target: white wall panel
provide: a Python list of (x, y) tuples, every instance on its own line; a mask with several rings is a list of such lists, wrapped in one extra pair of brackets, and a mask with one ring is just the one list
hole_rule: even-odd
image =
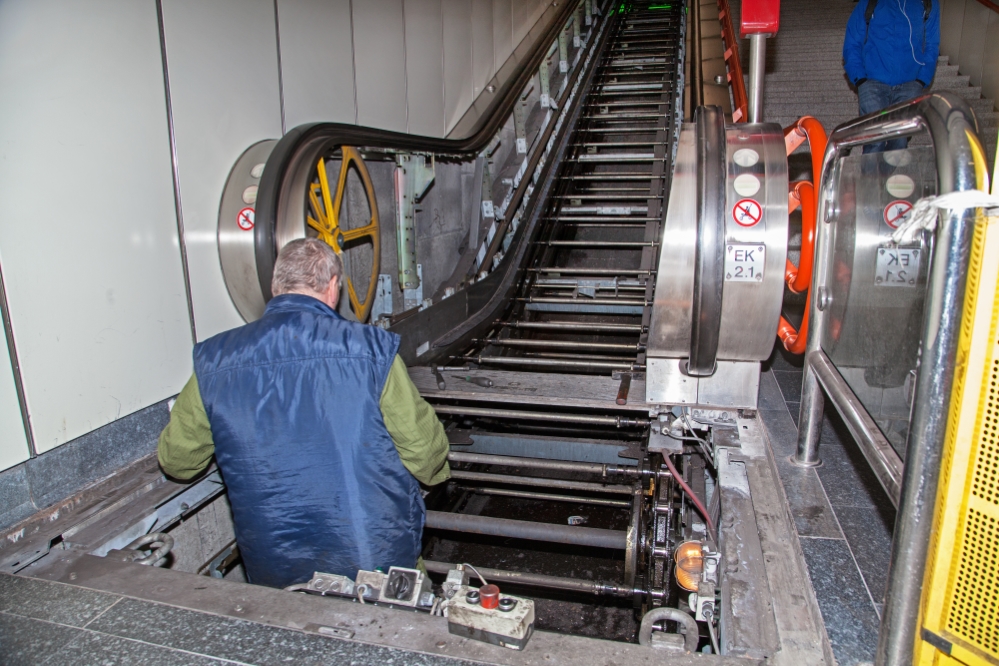
[(0, 471), (7, 469), (28, 459), (29, 451), (16, 390), (12, 366), (9, 361), (9, 350), (6, 337), (0, 331)]
[(531, 0), (511, 0), (512, 32), (512, 41), (514, 50), (527, 34), (532, 26), (531, 15), (534, 2)]
[(443, 137), (445, 132), (442, 17), (441, 0), (404, 0), (408, 118), (408, 130), (409, 134)]
[(472, 36), (473, 95), (477, 97), (484, 89), (486, 84), (495, 72), (492, 21), (492, 3), (484, 0), (473, 0), (471, 20)]
[(494, 71), (498, 71), (513, 51), (512, 24), (512, 11), (511, 0), (493, 0), (493, 37), (494, 59)]
[(471, 17), (471, 0), (442, 0), (444, 51), (444, 77), (446, 132), (451, 130), (470, 106), (474, 99), (472, 73)]
[(0, 250), (11, 317), (37, 451), (43, 452), (178, 392), (189, 374), (191, 341), (174, 206), (165, 101), (155, 3), (123, 0), (0, 2)]
[(163, 7), (186, 245), (197, 333), (200, 340), (244, 323), (230, 299), (223, 279), (217, 247), (218, 214), (221, 196), (228, 174), (238, 157), (254, 142), (281, 136), (281, 119), (273, 0), (163, 0)]
[(350, 0), (277, 0), (286, 129), (290, 130), (300, 124), (320, 121), (348, 123), (356, 123), (356, 111), (354, 94), (354, 74)]
[(538, 0), (532, 0), (531, 4), (530, 19), (530, 27), (533, 27), (541, 16), (549, 4)]
[(973, 2), (977, 0), (941, 0), (940, 5), (941, 19), (941, 31), (940, 54), (950, 56), (950, 65), (958, 64), (957, 59), (959, 51), (964, 14), (965, 2)]
[(991, 10), (977, 2), (968, 2), (965, 7), (964, 21), (958, 58), (960, 65), (960, 74), (970, 76), (971, 85), (976, 86), (981, 85), (983, 65), (983, 54), (985, 46), (985, 37)]
[[(983, 58), (983, 71), (982, 82), (983, 96), (995, 101), (999, 100), (999, 13), (989, 12), (988, 26), (985, 39)], [(983, 137), (983, 140), (995, 141), (995, 136)]]
[(354, 44), (355, 79), (359, 125), (405, 132), (407, 127), (405, 41), (405, 32), (402, 0), (355, 0), (352, 4)]

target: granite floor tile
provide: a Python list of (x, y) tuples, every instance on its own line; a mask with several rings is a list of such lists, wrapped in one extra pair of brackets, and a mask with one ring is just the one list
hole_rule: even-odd
[(839, 666), (854, 666), (865, 661), (873, 661), (878, 638), (879, 620), (875, 608), (844, 540), (803, 538), (801, 543), (809, 573), (834, 654)]
[(775, 456), (777, 458), (787, 458), (795, 452), (797, 440), (797, 429), (786, 408), (776, 410), (761, 410), (759, 413)]
[(758, 410), (779, 410), (785, 408), (785, 402), (783, 396), (771, 371), (765, 371), (761, 374), (758, 404)]
[(795, 452), (797, 431), (786, 409), (782, 411), (761, 411), (760, 415), (767, 432), (777, 466), (778, 473), (788, 501), (790, 511), (799, 535), (833, 538), (842, 538), (842, 534), (836, 522), (834, 514), (814, 469), (798, 467), (792, 464), (788, 458)]
[(409, 666), (442, 665), (450, 666), (470, 663), (460, 660), (363, 644), (257, 624), (246, 621), (201, 613), (148, 602), (125, 599), (98, 618), (87, 628), (103, 633), (220, 658), (266, 666), (273, 664), (318, 664), (337, 663), (403, 665)]
[(0, 661), (6, 666), (35, 666), (42, 664), (85, 631), (22, 617), (0, 613)]
[(796, 428), (800, 427), (799, 420), (800, 402), (795, 401), (793, 402), (787, 402), (787, 408), (796, 427)]
[(779, 386), (785, 402), (799, 402), (802, 389), (802, 371), (773, 371), (773, 374)]
[(795, 466), (785, 456), (777, 459), (778, 472), (798, 534), (802, 536), (843, 539), (843, 535), (838, 525), (834, 512), (828, 501), (814, 469)]
[(875, 508), (882, 506), (892, 506), (890, 501), (860, 450), (838, 415), (827, 410), (820, 439), (819, 454), (823, 464), (817, 471), (833, 507), (845, 506)]
[(164, 400), (88, 433), (26, 462), (25, 468), (35, 505), (45, 507), (60, 501), (85, 486), (155, 451), (159, 435), (169, 420), (168, 401)]
[(37, 510), (32, 502), (26, 474), (26, 467), (23, 463), (0, 472), (0, 530), (11, 526), (33, 514)]
[(887, 586), (887, 577), (890, 559), (894, 518), (894, 512), (891, 507), (878, 509), (850, 507), (837, 507), (836, 512), (839, 522), (873, 598), (876, 603), (882, 603)]
[(62, 666), (89, 666), (97, 663), (103, 666), (113, 666), (139, 664), (155, 664), (159, 666), (211, 666), (229, 663), (219, 660), (168, 648), (160, 647), (85, 630), (81, 635), (60, 651), (50, 660), (50, 664), (58, 664)]
[(27, 617), (34, 618), (71, 626), (82, 627), (113, 605), (120, 597), (79, 587), (7, 574), (0, 574), (0, 611)]

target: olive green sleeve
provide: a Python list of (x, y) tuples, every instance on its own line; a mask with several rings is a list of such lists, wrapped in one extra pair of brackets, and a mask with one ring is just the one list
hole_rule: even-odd
[(178, 396), (171, 412), (169, 422), (161, 434), (158, 443), (158, 457), (161, 468), (169, 476), (183, 480), (191, 479), (208, 467), (214, 454), (214, 443), (208, 418), (201, 398), (196, 376), (193, 375)]
[(447, 460), (449, 443), (443, 427), (432, 408), (421, 396), (409, 376), (405, 364), (397, 354), (394, 360), (381, 395), (380, 404), (383, 419), (404, 465), (417, 480), (426, 485), (436, 485), (448, 479), (451, 475)]

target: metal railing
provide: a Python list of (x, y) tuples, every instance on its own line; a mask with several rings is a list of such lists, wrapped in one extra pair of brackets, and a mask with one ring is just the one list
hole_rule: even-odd
[(732, 92), (734, 105), (732, 117), (734, 122), (746, 122), (748, 118), (748, 111), (749, 101), (745, 85), (739, 51), (739, 47), (732, 21), (730, 8), (727, 0), (717, 0), (723, 41), (724, 57), (728, 71), (728, 79)]
[(844, 159), (853, 147), (926, 132), (932, 140), (938, 194), (978, 189), (987, 181), (986, 168), (974, 115), (964, 100), (950, 93), (933, 93), (837, 127), (830, 138), (822, 169), (809, 331), (800, 408), (798, 447), (793, 461), (802, 466), (819, 465), (819, 441), (826, 398), (839, 412), (897, 509), (889, 577), (877, 653), (877, 664), (911, 664), (922, 584), (953, 379), (964, 291), (977, 210), (954, 210), (941, 215), (933, 235), (922, 310), (919, 360), (905, 446), (904, 464), (822, 346), (830, 325), (831, 289), (837, 267), (835, 236), (841, 221), (837, 195)]

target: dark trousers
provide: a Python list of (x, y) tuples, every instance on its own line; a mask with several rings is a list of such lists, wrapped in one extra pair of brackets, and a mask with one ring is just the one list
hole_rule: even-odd
[[(892, 86), (875, 80), (867, 80), (858, 87), (860, 116), (866, 115), (880, 110), (892, 105), (915, 98), (923, 92), (924, 88), (919, 82), (915, 80)], [(907, 148), (907, 138), (897, 138), (886, 142), (864, 145), (863, 153), (882, 152), (888, 150), (895, 150)]]

